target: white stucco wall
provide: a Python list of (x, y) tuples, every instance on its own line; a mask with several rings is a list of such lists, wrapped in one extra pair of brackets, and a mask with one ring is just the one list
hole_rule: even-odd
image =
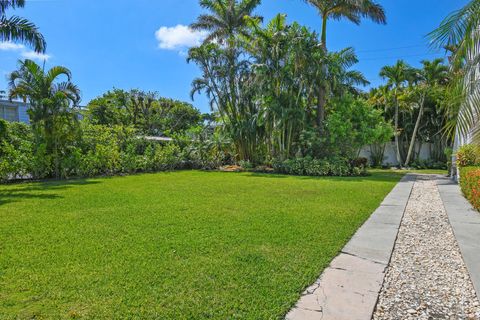
[[(394, 166), (398, 165), (398, 162), (396, 158), (396, 150), (394, 141), (386, 144), (383, 164), (386, 165), (388, 164)], [(431, 143), (424, 143), (421, 148), (419, 156), (420, 159), (426, 160), (430, 158), (430, 151)], [(370, 160), (371, 156), (370, 146), (366, 146), (362, 148), (359, 156), (364, 157)]]

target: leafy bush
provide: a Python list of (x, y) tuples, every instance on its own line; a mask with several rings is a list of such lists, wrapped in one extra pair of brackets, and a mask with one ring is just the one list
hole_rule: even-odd
[(480, 210), (480, 167), (464, 167), (460, 169), (460, 176), (461, 174), (460, 183), (461, 189), (465, 196), (472, 204), (477, 210)]
[(435, 169), (442, 170), (447, 169), (447, 163), (443, 162), (437, 162), (430, 159), (418, 159), (416, 160), (410, 164), (411, 167), (415, 169)]
[[(60, 178), (67, 178), (79, 176), (86, 177), (91, 177), (99, 175), (113, 175), (122, 173), (151, 172), (177, 169), (182, 168), (184, 156), (181, 149), (174, 141), (163, 144), (138, 137), (136, 130), (130, 127), (94, 125), (84, 122), (81, 126), (80, 134), (77, 140), (66, 147), (59, 158)], [(33, 178), (40, 179), (52, 177), (55, 169), (54, 160), (45, 143), (36, 143), (30, 125), (0, 121), (0, 181), (4, 181), (19, 178)]]
[(247, 170), (251, 169), (255, 168), (254, 167), (250, 161), (241, 160), (240, 162), (239, 160), (239, 166), (243, 168), (243, 169), (247, 169)]
[(30, 127), (28, 125), (21, 123), (9, 123), (0, 119), (0, 180), (5, 180), (25, 177), (29, 175), (35, 165), (35, 160), (33, 156), (33, 134)]
[(283, 161), (273, 161), (273, 167), (275, 172), (294, 175), (321, 176), (352, 176), (365, 174), (366, 165), (362, 165), (366, 159), (350, 161), (345, 158), (319, 159), (315, 159), (308, 157), (303, 158), (290, 159)]
[(393, 130), (391, 124), (386, 122), (380, 111), (373, 108), (364, 100), (355, 98), (349, 95), (331, 100), (331, 110), (328, 115), (326, 120), (327, 136), (327, 145), (328, 155), (336, 155), (350, 157), (355, 157), (361, 148), (367, 145), (374, 144), (381, 144), (389, 141), (393, 136)]
[(480, 165), (480, 146), (471, 144), (467, 144), (459, 148), (457, 152), (457, 164), (459, 167), (476, 166)]

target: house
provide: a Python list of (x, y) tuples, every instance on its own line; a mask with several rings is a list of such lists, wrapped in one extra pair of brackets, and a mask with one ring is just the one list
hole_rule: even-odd
[[(27, 111), (29, 107), (29, 104), (18, 101), (11, 101), (0, 98), (0, 118), (12, 122), (22, 122), (28, 124), (30, 124), (29, 116)], [(84, 116), (83, 117), (82, 111), (86, 107), (80, 106), (75, 109), (76, 114), (78, 120), (82, 120)]]
[(29, 123), (29, 117), (27, 112), (28, 108), (28, 104), (26, 103), (16, 101), (12, 101), (1, 99), (0, 102), (0, 118), (8, 121), (15, 122), (20, 122)]

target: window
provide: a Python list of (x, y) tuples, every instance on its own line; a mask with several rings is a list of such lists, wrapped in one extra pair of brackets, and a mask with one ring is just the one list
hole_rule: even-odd
[(18, 114), (17, 107), (13, 106), (0, 106), (0, 117), (8, 121), (18, 121)]

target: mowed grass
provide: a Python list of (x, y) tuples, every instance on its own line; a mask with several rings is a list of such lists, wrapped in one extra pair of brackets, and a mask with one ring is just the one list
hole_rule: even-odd
[(58, 182), (45, 182), (0, 186), (0, 319), (60, 319), (64, 318), (115, 319), (273, 319), (282, 318), (299, 297), (304, 288), (313, 282), (358, 228), (370, 215), (401, 177), (398, 173), (377, 171), (368, 177), (350, 178), (316, 178), (238, 173), (185, 171), (177, 172)]

